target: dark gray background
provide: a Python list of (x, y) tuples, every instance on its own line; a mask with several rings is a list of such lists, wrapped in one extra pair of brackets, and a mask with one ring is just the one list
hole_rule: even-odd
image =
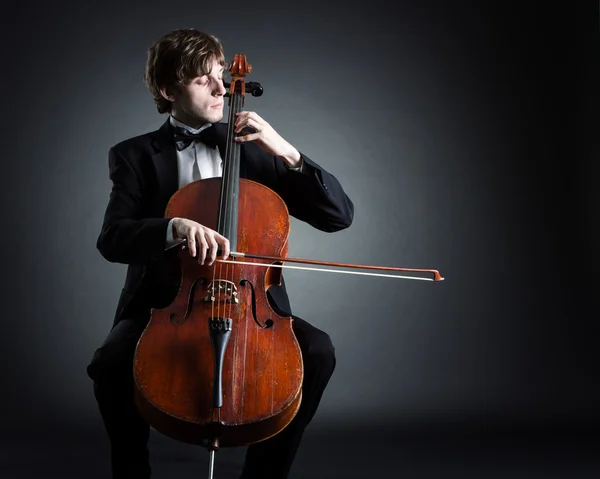
[(2, 413), (6, 431), (29, 428), (101, 427), (85, 365), (109, 330), (126, 266), (107, 263), (95, 249), (110, 188), (106, 151), (118, 141), (159, 127), (166, 117), (158, 114), (142, 80), (147, 47), (159, 36), (175, 28), (194, 27), (219, 36), (229, 57), (244, 52), (254, 69), (247, 79), (263, 83), (264, 97), (246, 99), (246, 108), (258, 112), (283, 136), (339, 179), (357, 208), (352, 227), (336, 234), (322, 233), (293, 220), (289, 256), (355, 263), (439, 269), (447, 280), (437, 283), (291, 271), (286, 273), (294, 312), (332, 335), (339, 363), (312, 427), (328, 429), (339, 425), (522, 421), (589, 426), (599, 419), (598, 303), (589, 292), (598, 281), (597, 181), (597, 78), (591, 75), (597, 56), (597, 3), (586, 12), (517, 3), (474, 5), (463, 2), (387, 2), (374, 0), (355, 6), (328, 7), (324, 1), (272, 5), (262, 2), (81, 2), (75, 5), (10, 2), (17, 12), (3, 21), (3, 171), (4, 245)]

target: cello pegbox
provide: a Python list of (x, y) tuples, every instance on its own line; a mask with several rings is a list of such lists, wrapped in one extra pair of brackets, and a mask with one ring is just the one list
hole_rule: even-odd
[(235, 54), (234, 60), (232, 63), (230, 70), (232, 78), (229, 88), (229, 95), (238, 94), (245, 96), (245, 84), (243, 78), (252, 71), (252, 66), (247, 61), (245, 54)]

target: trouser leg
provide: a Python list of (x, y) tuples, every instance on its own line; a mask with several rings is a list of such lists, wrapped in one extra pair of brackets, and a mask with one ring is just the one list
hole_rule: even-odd
[(110, 443), (112, 479), (146, 479), (150, 477), (150, 468), (147, 445), (149, 437), (149, 427), (139, 414), (133, 400), (133, 358), (138, 340), (145, 326), (130, 320), (122, 320), (113, 328), (100, 348), (96, 351), (88, 369), (88, 374), (94, 382), (94, 393)]
[(242, 477), (242, 479), (283, 479), (287, 478), (301, 441), (305, 429), (313, 417), (318, 407), (325, 389), (334, 370), (336, 362), (335, 355), (335, 349), (328, 334), (313, 326), (304, 320), (294, 316), (293, 328), (302, 352), (304, 368), (304, 378), (302, 386), (302, 400), (298, 413), (286, 428), (271, 438), (248, 446)]

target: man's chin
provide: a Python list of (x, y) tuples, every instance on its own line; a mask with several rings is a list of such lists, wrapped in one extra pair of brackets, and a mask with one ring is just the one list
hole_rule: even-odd
[(207, 115), (208, 121), (211, 123), (215, 123), (220, 122), (223, 118), (223, 112), (222, 110), (218, 113), (213, 112), (213, 114), (209, 115)]

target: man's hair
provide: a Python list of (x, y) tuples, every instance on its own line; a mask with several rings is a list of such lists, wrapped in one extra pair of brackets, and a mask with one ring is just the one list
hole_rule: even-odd
[(146, 86), (152, 95), (159, 113), (170, 112), (172, 104), (161, 95), (160, 90), (164, 88), (168, 90), (177, 88), (182, 85), (189, 84), (194, 77), (209, 74), (214, 60), (226, 68), (223, 48), (219, 40), (215, 36), (192, 29), (177, 29), (163, 36), (148, 48), (144, 79)]

